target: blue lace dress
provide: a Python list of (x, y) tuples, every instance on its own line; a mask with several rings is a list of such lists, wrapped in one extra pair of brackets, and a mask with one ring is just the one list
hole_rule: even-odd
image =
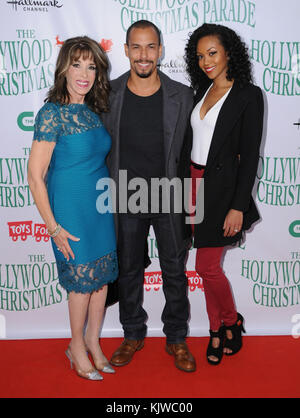
[(99, 179), (109, 177), (105, 159), (111, 147), (111, 138), (97, 115), (84, 104), (75, 104), (63, 105), (51, 103), (46, 103), (37, 114), (34, 130), (34, 140), (41, 141), (56, 141), (47, 176), (47, 188), (51, 208), (58, 223), (71, 234), (81, 239), (77, 242), (69, 240), (70, 245), (75, 255), (75, 259), (66, 260), (52, 240), (52, 245), (56, 260), (59, 280), (60, 284), (67, 292), (88, 293), (98, 290), (106, 284), (115, 280), (118, 275), (118, 269), (114, 223), (112, 213), (99, 213), (96, 206), (96, 202), (101, 192), (95, 188)]

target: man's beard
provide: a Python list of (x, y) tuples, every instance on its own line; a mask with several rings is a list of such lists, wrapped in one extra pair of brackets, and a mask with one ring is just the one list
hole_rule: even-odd
[(151, 75), (153, 71), (152, 71), (148, 73), (142, 73), (136, 72), (137, 75), (141, 78), (147, 78), (151, 76), (149, 75)]
[[(137, 75), (141, 78), (146, 78), (150, 77), (154, 70), (154, 67), (152, 67), (149, 72), (145, 73), (141, 72), (143, 73), (139, 72), (135, 67), (135, 71)], [(147, 61), (145, 62), (153, 64), (153, 61)], [(134, 63), (138, 63), (143, 61), (137, 61)]]

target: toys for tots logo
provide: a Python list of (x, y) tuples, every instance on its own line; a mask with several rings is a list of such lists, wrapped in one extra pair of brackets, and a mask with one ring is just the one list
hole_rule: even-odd
[[(38, 309), (63, 302), (63, 292), (59, 284), (57, 274), (56, 263), (52, 261), (48, 262), (43, 254), (28, 254), (29, 263), (5, 264), (0, 264), (0, 309), (10, 311), (25, 311)], [(30, 236), (37, 242), (48, 242), (50, 238), (45, 224), (35, 223), (27, 220), (25, 221), (11, 221), (7, 222), (9, 236), (13, 242), (25, 242)]]
[(29, 236), (34, 237), (35, 241), (39, 242), (42, 240), (46, 242), (49, 241), (50, 237), (45, 224), (35, 223), (33, 226), (33, 221), (15, 221), (13, 222), (7, 222), (8, 227), (9, 231), (9, 237), (15, 242), (21, 239), (21, 241), (26, 241)]
[[(154, 271), (152, 272), (145, 272), (144, 277), (144, 286), (145, 290), (149, 292), (149, 291), (153, 290), (155, 291), (159, 291), (163, 284), (162, 273), (161, 271)], [(200, 277), (196, 271), (186, 271), (185, 273), (188, 280), (188, 283), (189, 289), (192, 293), (193, 292), (197, 289), (202, 290), (200, 291), (204, 292), (203, 282), (201, 277)]]
[[(158, 291), (161, 289), (163, 282), (162, 275), (162, 271), (153, 271), (149, 272), (145, 272), (144, 277), (144, 287), (147, 292), (152, 291), (150, 290)], [(186, 271), (185, 273), (188, 280), (189, 291), (193, 292), (198, 289), (204, 293), (203, 281), (196, 271)], [(149, 235), (147, 240), (148, 244), (148, 254), (151, 259), (158, 259), (159, 257), (158, 253), (157, 242), (155, 238)]]

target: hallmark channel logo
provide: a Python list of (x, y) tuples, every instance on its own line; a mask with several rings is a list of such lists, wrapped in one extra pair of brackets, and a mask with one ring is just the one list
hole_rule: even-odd
[(49, 1), (43, 0), (11, 0), (9, 1), (7, 0), (6, 3), (11, 5), (14, 11), (19, 11), (18, 7), (24, 7), (21, 9), (25, 12), (48, 12), (48, 8), (60, 8), (64, 5), (57, 0), (47, 0)]
[(168, 60), (163, 59), (159, 65), (160, 69), (160, 70), (166, 73), (173, 74), (178, 74), (176, 73), (185, 74), (186, 64), (182, 55), (178, 55), (174, 58), (172, 58)]

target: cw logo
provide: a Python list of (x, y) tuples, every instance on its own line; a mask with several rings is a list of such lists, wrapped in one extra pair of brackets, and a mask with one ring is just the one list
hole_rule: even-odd
[(25, 111), (20, 114), (17, 119), (17, 123), (20, 129), (24, 131), (33, 131), (34, 129), (34, 113), (30, 111)]
[(295, 220), (297, 221), (292, 222), (289, 227), (289, 233), (294, 237), (300, 237), (300, 220)]

